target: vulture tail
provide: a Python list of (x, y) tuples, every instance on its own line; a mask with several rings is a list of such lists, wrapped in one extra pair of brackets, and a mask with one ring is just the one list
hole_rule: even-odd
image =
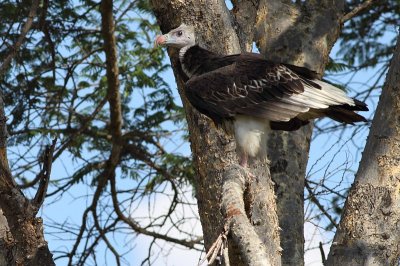
[(367, 122), (366, 118), (356, 113), (355, 111), (368, 111), (368, 108), (366, 104), (362, 102), (355, 99), (353, 99), (355, 105), (351, 106), (346, 104), (344, 105), (331, 106), (326, 110), (324, 111), (325, 115), (334, 120), (340, 122), (350, 124), (352, 124), (356, 122)]

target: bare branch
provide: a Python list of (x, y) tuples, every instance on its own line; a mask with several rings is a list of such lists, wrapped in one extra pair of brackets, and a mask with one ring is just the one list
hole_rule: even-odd
[(325, 253), (324, 251), (322, 242), (319, 242), (319, 247), (321, 255), (322, 263), (324, 266), (326, 263), (326, 258)]
[(245, 205), (243, 198), (245, 187), (245, 176), (249, 174), (234, 165), (226, 174), (222, 189), (223, 189), (222, 196), (222, 208), (225, 214), (233, 240), (238, 247), (242, 255), (242, 258), (246, 265), (271, 265), (271, 263), (268, 252), (272, 253), (276, 250), (268, 250), (259, 237), (246, 214)]
[(8, 165), (8, 161), (6, 151), (6, 143), (7, 135), (4, 111), (4, 107), (3, 100), (0, 93), (0, 140), (1, 144), (0, 149), (0, 208), (7, 222), (8, 232), (10, 240), (6, 243), (2, 243), (2, 249), (7, 250), (14, 250), (7, 260), (7, 265), (13, 265), (17, 264), (26, 265), (55, 265), (52, 256), (44, 239), (42, 221), (40, 218), (35, 218), (35, 208), (24, 195), (15, 182)]
[(149, 231), (141, 227), (130, 218), (126, 217), (121, 210), (119, 206), (121, 206), (120, 205), (117, 198), (117, 193), (115, 185), (115, 177), (111, 177), (113, 178), (110, 178), (111, 190), (111, 194), (114, 207), (116, 213), (119, 219), (121, 220), (130, 226), (135, 232), (149, 236), (156, 238), (154, 239), (159, 239), (178, 244), (190, 248), (192, 248), (197, 244), (201, 243), (202, 239), (196, 239), (187, 241), (187, 240), (173, 238), (166, 235), (157, 233), (155, 232)]
[(306, 179), (305, 186), (306, 187), (308, 192), (309, 192), (311, 201), (319, 208), (323, 215), (325, 215), (328, 219), (337, 229), (337, 225), (338, 226), (336, 222), (330, 214), (326, 211), (324, 207), (318, 200), (315, 196), (307, 180)]
[(13, 183), (15, 182), (13, 178), (11, 178), (11, 175), (8, 162), (6, 150), (8, 134), (6, 123), (7, 119), (4, 112), (4, 104), (2, 95), (0, 90), (0, 171), (4, 172), (4, 177), (8, 179), (8, 182)]
[(119, 74), (117, 48), (115, 36), (115, 25), (113, 17), (113, 0), (103, 0), (101, 3), (102, 27), (102, 33), (104, 41), (104, 50), (106, 55), (107, 79), (107, 95), (110, 106), (110, 120), (111, 124), (110, 128), (114, 143), (121, 138), (122, 117), (121, 110), (121, 105), (119, 89), (119, 85), (120, 83), (118, 77)]
[(348, 13), (344, 15), (341, 19), (341, 23), (345, 23), (347, 21), (351, 19), (357, 15), (361, 12), (369, 8), (374, 4), (378, 2), (379, 1), (373, 0), (366, 0), (366, 1), (362, 3), (356, 7)]
[(33, 206), (37, 208), (35, 214), (40, 209), (41, 205), (42, 205), (46, 195), (48, 186), (50, 179), (51, 171), (53, 160), (53, 155), (57, 139), (58, 138), (55, 138), (50, 146), (47, 146), (45, 151), (44, 154), (43, 163), (43, 167), (39, 175), (40, 182), (39, 187), (33, 200), (32, 201)]

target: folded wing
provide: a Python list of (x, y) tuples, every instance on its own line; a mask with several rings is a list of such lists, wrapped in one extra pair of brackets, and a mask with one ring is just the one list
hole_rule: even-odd
[(243, 54), (237, 56), (236, 60), (231, 64), (201, 75), (192, 77), (185, 85), (186, 94), (190, 102), (201, 112), (209, 116), (217, 123), (224, 119), (232, 119), (237, 115), (245, 115), (259, 118), (275, 122), (288, 122), (295, 118), (303, 121), (323, 116), (328, 116), (339, 121), (349, 123), (366, 120), (361, 116), (353, 112), (357, 110), (368, 110), (365, 104), (348, 97), (342, 90), (322, 81), (315, 79), (315, 73), (304, 68), (270, 62), (252, 54)]

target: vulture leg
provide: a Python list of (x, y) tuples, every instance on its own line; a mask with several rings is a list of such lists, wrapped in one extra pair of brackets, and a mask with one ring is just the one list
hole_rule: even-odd
[(242, 167), (247, 169), (248, 163), (248, 154), (244, 151), (243, 150), (240, 154), (239, 163), (241, 167), (242, 165)]
[(239, 152), (239, 164), (243, 169), (247, 176), (247, 178), (246, 182), (250, 182), (250, 180), (252, 180), (257, 177), (256, 176), (250, 172), (250, 170), (248, 166), (249, 155), (244, 151), (240, 151), (242, 152)]

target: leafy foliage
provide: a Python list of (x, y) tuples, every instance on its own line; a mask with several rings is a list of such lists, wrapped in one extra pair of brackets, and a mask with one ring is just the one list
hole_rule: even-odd
[[(168, 68), (163, 51), (152, 48), (152, 41), (158, 29), (151, 14), (149, 2), (145, 0), (114, 0), (115, 35), (117, 39), (118, 61), (123, 123), (123, 148), (115, 172), (117, 183), (114, 188), (110, 185), (101, 190), (99, 197), (95, 197), (102, 173), (106, 168), (112, 145), (110, 122), (110, 108), (107, 103), (107, 85), (106, 66), (101, 29), (100, 2), (90, 0), (63, 0), (55, 1), (43, 0), (32, 28), (9, 69), (0, 79), (0, 92), (5, 102), (8, 119), (9, 141), (9, 153), (13, 174), (27, 194), (37, 187), (43, 149), (54, 137), (58, 138), (55, 154), (52, 181), (46, 202), (54, 203), (68, 194), (78, 193), (71, 196), (82, 208), (74, 210), (81, 216), (77, 225), (64, 216), (62, 221), (56, 217), (45, 218), (47, 235), (55, 238), (70, 239), (65, 248), (53, 247), (53, 252), (57, 260), (76, 265), (98, 265), (96, 254), (104, 249), (115, 257), (117, 264), (124, 262), (128, 264), (126, 256), (134, 244), (136, 235), (144, 235), (151, 239), (147, 263), (151, 263), (151, 248), (160, 241), (167, 241), (194, 249), (202, 240), (196, 236), (192, 229), (181, 229), (186, 221), (197, 223), (197, 216), (187, 214), (192, 205), (189, 198), (194, 171), (191, 159), (177, 151), (187, 136), (183, 111), (167, 82), (163, 78), (163, 74)], [(400, 6), (398, 0), (382, 1), (345, 23), (339, 42), (339, 53), (333, 57), (327, 67), (328, 77), (336, 84), (335, 76), (380, 66), (378, 77), (374, 87), (356, 91), (358, 96), (369, 97), (372, 90), (380, 87), (392, 53), (400, 19)], [(342, 165), (322, 168), (318, 171), (312, 172), (308, 178), (310, 189), (306, 199), (318, 200), (324, 204), (315, 216), (319, 221), (329, 213), (330, 219), (323, 227), (328, 230), (333, 229), (340, 213), (350, 181), (346, 157)], [(19, 36), (20, 31), (29, 11), (31, 1), (2, 0), (0, 4), (0, 62), (4, 61)], [(341, 135), (344, 129), (335, 124), (323, 125), (323, 120), (316, 123), (316, 135), (334, 133)], [(364, 1), (348, 1), (346, 9), (350, 11)], [(167, 206), (160, 216), (154, 216), (153, 210), (162, 205)], [(127, 246), (120, 244), (128, 235), (134, 235)], [(332, 175), (343, 173), (340, 181), (332, 181)], [(178, 232), (185, 235), (187, 239), (179, 239), (174, 235)], [(124, 220), (119, 211), (129, 218)], [(348, 84), (343, 84), (343, 88), (349, 88)]]
[[(77, 186), (87, 186), (95, 191), (111, 151), (110, 122), (110, 111), (107, 102), (107, 79), (103, 37), (101, 33), (100, 2), (88, 0), (74, 1), (69, 0), (53, 1), (44, 0), (25, 43), (18, 52), (9, 71), (0, 79), (0, 89), (5, 102), (8, 121), (10, 157), (14, 175), (24, 188), (35, 188), (37, 184), (36, 176), (41, 166), (40, 156), (45, 145), (53, 138), (58, 138), (53, 165), (64, 165), (67, 170), (55, 169), (46, 202), (52, 202)], [(100, 198), (101, 204), (88, 205), (87, 210), (96, 205), (98, 215), (83, 221), (81, 225), (67, 226), (67, 221), (48, 222), (47, 226), (70, 239), (71, 233), (76, 236), (66, 250), (53, 250), (58, 259), (67, 258), (69, 262), (81, 265), (97, 264), (95, 255), (99, 239), (105, 243), (107, 250), (115, 256), (117, 261), (124, 260), (123, 254), (134, 246), (123, 247), (108, 240), (108, 235), (118, 234), (123, 226), (110, 201), (110, 193), (116, 194), (115, 199), (120, 200), (121, 210), (134, 221), (130, 226), (133, 232), (149, 235), (155, 239), (164, 239), (168, 237), (168, 232), (156, 234), (161, 228), (152, 219), (142, 228), (135, 221), (135, 211), (131, 209), (136, 203), (164, 193), (174, 195), (169, 198), (171, 207), (164, 217), (171, 217), (178, 203), (183, 205), (186, 201), (181, 194), (194, 174), (191, 159), (178, 153), (176, 148), (183, 142), (185, 126), (182, 108), (178, 105), (171, 89), (161, 74), (168, 68), (163, 50), (153, 48), (153, 40), (158, 27), (151, 15), (148, 1), (142, 0), (131, 1), (119, 0), (114, 3), (115, 34), (117, 41), (118, 61), (123, 123), (123, 151), (117, 167), (117, 191), (103, 190)], [(15, 43), (29, 11), (31, 1), (4, 0), (0, 4), (0, 62), (6, 57), (10, 47)], [(92, 193), (81, 195), (91, 201)], [(82, 229), (85, 233), (79, 237), (78, 232)], [(196, 237), (189, 232), (188, 237)], [(174, 222), (172, 228), (180, 223)], [(176, 214), (171, 220), (178, 219)]]
[[(350, 65), (357, 65), (363, 68), (376, 66), (381, 61), (390, 58), (393, 53), (397, 34), (398, 26), (400, 22), (400, 8), (399, 1), (395, 0), (389, 0), (372, 6), (371, 8), (346, 23), (343, 29), (340, 40), (340, 50), (339, 55), (343, 56), (343, 60)], [(364, 1), (350, 1), (347, 6), (347, 10), (351, 10)]]

